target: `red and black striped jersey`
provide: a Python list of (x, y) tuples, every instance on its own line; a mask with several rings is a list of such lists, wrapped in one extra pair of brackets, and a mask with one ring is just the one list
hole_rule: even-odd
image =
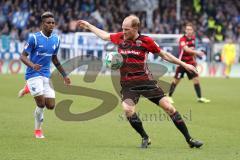
[(195, 36), (189, 37), (188, 37), (185, 35), (181, 37), (179, 41), (179, 59), (187, 63), (188, 64), (196, 65), (196, 59), (195, 55), (191, 55), (193, 54), (187, 52), (183, 50), (184, 46), (187, 46), (192, 49), (195, 49)]
[(118, 32), (120, 33), (115, 33), (110, 35), (111, 42), (117, 45), (118, 47), (118, 53), (122, 55), (123, 57), (123, 64), (121, 68), (120, 69), (121, 78), (121, 82), (131, 81), (148, 80), (153, 80), (153, 77), (148, 67), (146, 62), (148, 53), (150, 52), (154, 54), (156, 53), (160, 53), (161, 49), (160, 48), (153, 39), (147, 36), (141, 35), (134, 41), (126, 40), (124, 40), (123, 32)]

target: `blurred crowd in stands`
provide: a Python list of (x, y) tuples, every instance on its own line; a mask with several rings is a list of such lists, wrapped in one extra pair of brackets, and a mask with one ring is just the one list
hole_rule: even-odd
[[(25, 40), (29, 33), (37, 31), (40, 29), (40, 16), (45, 11), (50, 11), (54, 13), (57, 26), (56, 28), (56, 32), (61, 33), (66, 33), (80, 31), (85, 31), (78, 28), (75, 20), (82, 19), (86, 20), (100, 28), (112, 32), (121, 31), (121, 23), (124, 17), (130, 14), (135, 14), (141, 18), (141, 33), (169, 34), (183, 33), (184, 29), (183, 27), (186, 22), (192, 22), (196, 27), (197, 35), (207, 41), (221, 42), (230, 37), (237, 42), (240, 42), (240, 0), (181, 0), (181, 15), (180, 20), (177, 20), (177, 11), (176, 6), (177, 0), (0, 0), (0, 36), (7, 35), (14, 39)], [(157, 4), (152, 12), (152, 16), (144, 10), (144, 6), (142, 6), (143, 10), (131, 11), (132, 5), (141, 1), (145, 1), (147, 3)], [(149, 18), (152, 23), (150, 26), (147, 22)]]

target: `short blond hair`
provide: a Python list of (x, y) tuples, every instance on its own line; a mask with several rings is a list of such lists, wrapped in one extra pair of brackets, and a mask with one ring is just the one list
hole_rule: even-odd
[(45, 19), (51, 17), (49, 18), (54, 18), (54, 16), (52, 12), (48, 11), (44, 12), (41, 16), (41, 21), (43, 21)]
[(193, 28), (194, 31), (195, 29), (195, 28), (193, 24), (194, 23), (188, 22), (185, 24), (185, 29), (188, 25), (189, 26)]
[(135, 28), (138, 27), (136, 28), (140, 28), (140, 22), (139, 18), (135, 15), (134, 16), (133, 14), (128, 16), (124, 19), (128, 19), (131, 20), (131, 26)]

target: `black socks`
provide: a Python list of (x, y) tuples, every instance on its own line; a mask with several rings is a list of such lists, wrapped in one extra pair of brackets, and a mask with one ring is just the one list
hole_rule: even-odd
[(201, 98), (201, 91), (200, 84), (194, 84), (194, 88), (198, 98)]
[(141, 120), (139, 118), (135, 112), (131, 117), (127, 117), (128, 120), (133, 128), (140, 134), (142, 138), (147, 139), (148, 137), (148, 136), (145, 131), (142, 124)]
[(169, 91), (169, 96), (171, 97), (175, 90), (176, 86), (176, 84), (174, 83), (172, 83)]
[(173, 115), (170, 116), (172, 120), (175, 125), (180, 131), (184, 136), (187, 142), (191, 139), (191, 136), (190, 136), (187, 128), (185, 123), (182, 118), (180, 114), (176, 111)]
[[(176, 111), (173, 115), (170, 116), (172, 120), (175, 125), (180, 131), (184, 136), (187, 142), (191, 139), (191, 136), (190, 136), (187, 128), (185, 123), (182, 118), (180, 114)], [(128, 120), (133, 128), (140, 134), (142, 138), (147, 139), (148, 137), (148, 136), (144, 129), (141, 121), (135, 112), (131, 117), (127, 117)]]

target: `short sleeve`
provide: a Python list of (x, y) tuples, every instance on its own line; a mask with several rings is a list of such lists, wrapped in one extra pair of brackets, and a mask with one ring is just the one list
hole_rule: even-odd
[(179, 40), (179, 44), (180, 48), (183, 48), (186, 44), (186, 42), (184, 38), (182, 38)]
[(58, 52), (60, 45), (60, 39), (61, 38), (57, 37), (58, 39), (57, 46), (53, 54), (56, 55)]
[(30, 34), (27, 41), (24, 46), (24, 51), (28, 53), (28, 54), (32, 54), (31, 53), (35, 46), (36, 40), (37, 39), (33, 36), (36, 36), (34, 34)]
[(148, 48), (148, 51), (154, 54), (156, 53), (160, 53), (161, 52), (161, 48), (160, 47), (153, 39), (149, 38), (148, 42), (149, 44), (147, 50)]
[(110, 38), (111, 42), (115, 44), (119, 44), (122, 36), (123, 36), (123, 33), (121, 32), (116, 33), (110, 34)]

